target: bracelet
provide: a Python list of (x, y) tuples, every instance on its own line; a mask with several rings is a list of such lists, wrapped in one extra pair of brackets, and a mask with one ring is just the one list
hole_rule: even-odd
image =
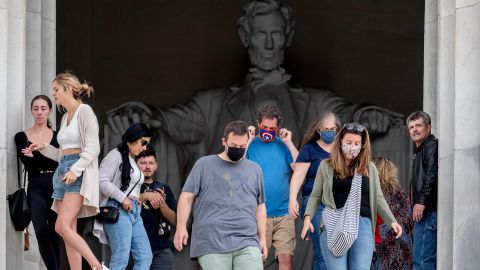
[(311, 217), (309, 215), (305, 215), (307, 216), (304, 216), (304, 220), (308, 219), (307, 218), (311, 220)]

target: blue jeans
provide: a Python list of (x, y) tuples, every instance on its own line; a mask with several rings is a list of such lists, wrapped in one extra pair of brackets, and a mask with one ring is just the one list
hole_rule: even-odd
[(368, 218), (360, 217), (358, 232), (358, 237), (344, 256), (335, 257), (327, 246), (327, 231), (323, 230), (321, 233), (320, 240), (322, 249), (322, 253), (326, 263), (328, 270), (369, 270), (371, 265), (373, 253), (374, 243), (371, 220)]
[[(320, 205), (311, 221), (314, 227), (314, 232), (312, 233), (309, 232), (309, 237), (312, 243), (314, 254), (312, 268), (312, 270), (325, 270), (327, 269), (322, 255), (320, 243), (320, 225), (324, 206)], [(309, 196), (304, 196), (302, 199), (300, 209), (300, 214), (303, 219), (303, 215), (304, 216)]]
[(67, 185), (63, 180), (65, 175), (70, 169), (80, 158), (80, 154), (72, 154), (70, 155), (63, 156), (58, 165), (53, 176), (52, 183), (53, 181), (53, 193), (51, 197), (58, 200), (63, 200), (65, 193), (80, 193), (81, 187), (83, 180), (83, 174), (77, 177), (75, 182)]
[(436, 269), (436, 260), (437, 238), (437, 212), (429, 212), (424, 214), (424, 217), (419, 221), (415, 223), (414, 228), (413, 258), (413, 270), (423, 270)]
[[(122, 209), (118, 221), (112, 224), (104, 224), (103, 226), (109, 240), (112, 252), (111, 261), (109, 267), (112, 270), (122, 270), (126, 268), (128, 264), (130, 251), (134, 261), (134, 270), (149, 270), (152, 262), (152, 253), (148, 237), (142, 222), (140, 214), (141, 208), (136, 201), (132, 201), (132, 209), (129, 213)], [(114, 199), (110, 199), (105, 206), (118, 206), (121, 204)]]

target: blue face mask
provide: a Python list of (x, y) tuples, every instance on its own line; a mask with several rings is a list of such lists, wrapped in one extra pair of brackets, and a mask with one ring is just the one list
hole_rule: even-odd
[(326, 143), (327, 144), (331, 144), (334, 140), (336, 136), (336, 131), (320, 131), (319, 133), (322, 141)]

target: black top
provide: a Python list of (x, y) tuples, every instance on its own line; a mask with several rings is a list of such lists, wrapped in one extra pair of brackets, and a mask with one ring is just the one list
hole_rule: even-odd
[[(37, 151), (33, 151), (33, 157), (29, 157), (25, 155), (20, 151), (28, 146), (33, 143), (29, 141), (26, 134), (22, 131), (17, 133), (14, 138), (16, 145), (17, 151), (17, 155), (20, 159), (24, 165), (29, 177), (33, 176), (38, 175), (40, 171), (44, 171), (47, 170), (51, 171), (55, 171), (59, 163), (55, 161), (46, 157)], [(53, 130), (53, 135), (51, 140), (49, 144), (58, 148), (59, 146), (57, 139), (57, 132)]]
[(436, 137), (430, 134), (423, 143), (416, 148), (412, 163), (411, 193), (412, 205), (418, 204), (425, 205), (425, 211), (437, 211), (438, 178), (438, 141)]
[[(338, 210), (344, 206), (349, 194), (352, 185), (353, 175), (344, 179), (339, 179), (334, 177), (332, 189), (334, 198), (334, 202)], [(369, 203), (369, 177), (365, 176), (362, 176), (361, 199), (360, 216), (364, 217), (371, 218), (371, 213)]]
[[(143, 221), (143, 223), (149, 239), (152, 251), (158, 250), (162, 250), (166, 248), (174, 248), (170, 233), (173, 229), (169, 232), (165, 231), (164, 235), (159, 235), (159, 224), (164, 222), (168, 224), (166, 218), (164, 218), (159, 209), (154, 209), (149, 202), (144, 205), (141, 214)], [(166, 195), (166, 199), (165, 201), (169, 208), (176, 212), (176, 203), (174, 195), (170, 187), (169, 186), (158, 181), (154, 181), (149, 184), (144, 183), (141, 187), (141, 193), (143, 193), (147, 190), (156, 190), (157, 188), (164, 189)]]

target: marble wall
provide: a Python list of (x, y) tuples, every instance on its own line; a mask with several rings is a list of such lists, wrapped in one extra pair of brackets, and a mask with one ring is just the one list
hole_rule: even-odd
[(439, 139), (439, 179), (438, 260), (438, 269), (478, 269), (478, 254), (480, 254), (480, 218), (480, 149), (480, 127), (478, 126), (480, 114), (480, 50), (480, 0), (452, 0), (430, 1), (426, 0), (427, 9), (425, 19), (425, 46), (424, 97), (429, 99), (424, 102), (424, 109), (434, 116), (434, 130)]
[[(13, 140), (15, 133), (32, 125), (33, 121), (29, 111), (31, 97), (41, 93), (48, 94), (52, 78), (55, 76), (55, 37), (56, 0), (0, 0), (0, 97), (0, 159), (0, 198), (4, 198), (18, 188), (16, 172), (17, 168), (16, 152)], [(44, 269), (38, 250), (35, 238), (31, 238), (31, 250), (23, 253), (22, 234), (15, 231), (9, 217), (8, 206), (5, 199), (0, 201), (0, 214), (1, 218), (0, 228), (0, 269)], [(33, 228), (29, 228), (32, 233)]]

